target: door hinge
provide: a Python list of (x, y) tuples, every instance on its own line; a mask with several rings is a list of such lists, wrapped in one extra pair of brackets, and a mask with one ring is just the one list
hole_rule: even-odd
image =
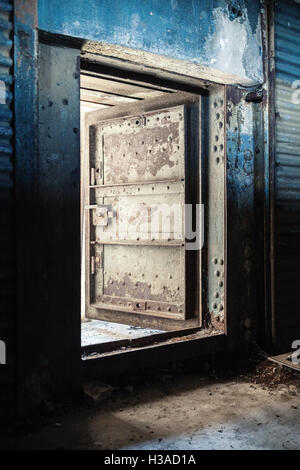
[(90, 171), (90, 185), (93, 186), (95, 185), (95, 168), (91, 168)]
[(103, 269), (103, 252), (101, 252), (95, 256), (91, 256), (91, 273), (92, 275), (96, 274), (96, 271), (100, 269)]
[(95, 273), (95, 256), (91, 256), (91, 275), (94, 275)]

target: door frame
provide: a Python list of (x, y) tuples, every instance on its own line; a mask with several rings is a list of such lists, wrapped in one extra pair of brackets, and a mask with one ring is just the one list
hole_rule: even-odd
[[(123, 72), (128, 77), (139, 73), (150, 82), (176, 84), (179, 90), (194, 92), (199, 89), (207, 94), (207, 107), (217, 111), (217, 99), (223, 102), (222, 108), (224, 123), (225, 119), (226, 100), (225, 85), (197, 77), (182, 74), (181, 61), (172, 60), (172, 68), (168, 69), (157, 68), (155, 61), (155, 54), (149, 54), (152, 66), (125, 60), (116, 53), (115, 57), (85, 52), (81, 53), (85, 41), (44, 32), (37, 29), (37, 13), (29, 22), (20, 15), (15, 31), (15, 77), (16, 103), (15, 107), (16, 153), (17, 168), (16, 173), (18, 227), (17, 231), (19, 268), (18, 273), (18, 329), (19, 333), (18, 346), (18, 391), (20, 412), (35, 408), (42, 399), (42, 373), (44, 365), (40, 362), (40, 349), (42, 321), (41, 313), (36, 303), (36, 290), (31, 276), (33, 271), (36, 280), (41, 274), (34, 259), (28, 267), (28, 252), (34, 253), (36, 238), (34, 231), (38, 223), (34, 206), (36, 181), (39, 156), (38, 151), (37, 119), (38, 105), (38, 62), (37, 51), (39, 41), (65, 48), (69, 47), (78, 49), (78, 57), (86, 61)], [(222, 219), (223, 232), (215, 234), (214, 243), (210, 244), (211, 250), (203, 259), (202, 269), (209, 268), (208, 282), (201, 299), (209, 306), (213, 303), (214, 286), (216, 279), (212, 255), (219, 239), (223, 239), (223, 260), (225, 268), (224, 293), (224, 308), (216, 321), (210, 322), (208, 316), (204, 320), (205, 336), (195, 339), (194, 348), (189, 348), (188, 343), (191, 338), (186, 338), (178, 343), (178, 352), (182, 343), (186, 341), (185, 357), (201, 354), (201, 348), (205, 349), (205, 338), (213, 338), (209, 345), (214, 345), (218, 338), (226, 334), (226, 205), (226, 165), (225, 158), (226, 150), (225, 125), (223, 125), (222, 136), (224, 143), (222, 150), (216, 149), (215, 138), (220, 130), (215, 121), (215, 114), (210, 113), (210, 125), (207, 121), (208, 136), (205, 143), (209, 160), (218, 158), (219, 153), (223, 154), (222, 179), (215, 178), (214, 168), (207, 168), (209, 173), (205, 190), (210, 191), (217, 180), (225, 199), (221, 210), (216, 211), (217, 197), (213, 206), (207, 213), (207, 226), (214, 220), (214, 225), (218, 225), (218, 217)], [(74, 372), (73, 392), (79, 392), (79, 384), (82, 371), (80, 366), (79, 345), (69, 350), (69, 354), (77, 361), (78, 367)], [(72, 327), (76, 329), (80, 326), (80, 316), (76, 315)], [(76, 289), (80, 282), (75, 271), (74, 279), (70, 279)], [(24, 223), (28, 224), (29, 219), (33, 224), (24, 232)], [(215, 349), (224, 348), (224, 338)], [(59, 388), (63, 392), (66, 384), (58, 383)], [(160, 359), (163, 363), (167, 357), (175, 357), (173, 353)], [(132, 367), (137, 367), (137, 362), (133, 360)], [(30, 326), (30, 334), (24, 334)], [(53, 344), (55, 348), (55, 337), (52, 337)], [(75, 191), (81, 185), (79, 180)], [(78, 253), (78, 262), (80, 265), (80, 253)], [(80, 312), (80, 305), (74, 308)], [(176, 349), (176, 341), (171, 349)], [(73, 214), (76, 221), (78, 214)], [(144, 356), (142, 348), (140, 357)], [(68, 368), (68, 357), (65, 362)], [(28, 287), (24, 287), (24, 279)], [(158, 356), (153, 347), (154, 354)]]
[[(148, 84), (153, 84), (183, 92), (200, 95), (205, 98), (201, 107), (202, 136), (199, 152), (202, 161), (199, 170), (200, 174), (202, 194), (198, 195), (200, 204), (210, 197), (213, 202), (212, 206), (205, 209), (205, 221), (204, 250), (200, 250), (199, 263), (200, 274), (208, 280), (199, 293), (199, 300), (201, 307), (205, 303), (206, 307), (199, 324), (199, 319), (191, 319), (186, 321), (184, 327), (182, 321), (166, 320), (154, 321), (151, 327), (180, 332), (187, 332), (192, 328), (204, 329), (208, 336), (217, 332), (221, 334), (227, 332), (227, 301), (226, 274), (227, 260), (226, 251), (227, 247), (226, 238), (226, 157), (226, 87), (221, 85), (167, 71), (148, 66), (144, 68), (118, 58), (107, 57), (93, 53), (84, 53), (81, 61), (83, 70), (96, 71), (108, 77), (120, 78), (129, 83), (134, 80)], [(106, 110), (100, 110), (101, 114), (105, 114), (105, 118), (109, 119), (115, 116), (114, 108)], [(120, 105), (117, 117), (126, 117), (127, 105)], [(218, 276), (219, 270), (224, 270), (223, 286), (219, 288), (220, 280)], [(140, 321), (138, 316), (130, 315), (134, 325), (138, 326)], [(208, 236), (210, 240), (207, 254), (205, 250), (205, 244)], [(109, 314), (102, 319), (109, 322)], [(202, 156), (208, 155), (208, 164)], [(119, 321), (122, 322), (123, 312), (119, 316)], [(207, 277), (202, 275), (206, 269), (208, 273)], [(92, 111), (89, 115), (94, 115), (98, 111)], [(202, 181), (205, 174), (207, 176), (206, 181)], [(219, 299), (215, 298), (217, 291)], [(221, 296), (221, 310), (219, 310)], [(218, 306), (215, 310), (216, 300)], [(153, 338), (153, 343), (157, 339)]]

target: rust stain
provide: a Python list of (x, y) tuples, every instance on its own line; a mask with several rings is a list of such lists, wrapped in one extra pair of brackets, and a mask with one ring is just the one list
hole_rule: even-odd
[(136, 176), (151, 175), (154, 177), (165, 167), (173, 168), (176, 163), (177, 148), (179, 144), (179, 134), (178, 123), (170, 123), (166, 125), (150, 129), (144, 128), (138, 133), (134, 133), (123, 136), (121, 140), (119, 134), (105, 135), (105, 141), (104, 152), (106, 173), (105, 178), (107, 183), (127, 182)]
[(37, 0), (17, 0), (14, 2), (14, 6), (15, 16), (19, 22), (30, 26), (36, 28), (37, 26)]
[(176, 303), (180, 301), (178, 291), (172, 291), (166, 286), (161, 286), (161, 294), (153, 294), (151, 287), (148, 282), (137, 282), (132, 280), (126, 272), (121, 280), (109, 277), (105, 286), (104, 287), (104, 295), (120, 297), (133, 298), (147, 300), (166, 302), (172, 302)]
[(143, 207), (144, 210), (137, 210), (137, 212), (129, 217), (128, 219), (128, 223), (131, 225), (137, 226), (147, 222), (148, 220), (149, 215), (148, 214), (148, 208), (144, 203), (139, 204), (142, 205), (142, 204), (146, 207)]
[(223, 331), (224, 329), (224, 317), (222, 316), (215, 316), (212, 312), (211, 314), (211, 324), (214, 329), (219, 331)]

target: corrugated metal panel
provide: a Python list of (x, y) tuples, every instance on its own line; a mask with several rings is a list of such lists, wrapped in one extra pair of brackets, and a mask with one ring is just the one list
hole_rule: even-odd
[(300, 318), (299, 301), (300, 271), (298, 262), (300, 257), (300, 94), (298, 99), (299, 103), (293, 102), (293, 95), (296, 89), (291, 86), (295, 80), (300, 80), (300, 6), (291, 1), (279, 1), (275, 3), (275, 45), (276, 67), (275, 97), (276, 115), (276, 172), (275, 176), (276, 198), (275, 221), (275, 317), (275, 328), (278, 348), (290, 348), (293, 340), (300, 338)]
[[(13, 170), (13, 156), (12, 137), (13, 133), (12, 122), (13, 117), (12, 108), (13, 95), (12, 90), (13, 74), (12, 65), (12, 35), (13, 31), (12, 16), (12, 1), (2, 0), (0, 4), (0, 91), (1, 95), (0, 114), (0, 204), (1, 208), (0, 229), (0, 339), (6, 343), (7, 351), (7, 365), (1, 366), (0, 377), (0, 416), (7, 413), (14, 397), (13, 393), (14, 387), (14, 354), (13, 350), (15, 326), (14, 280), (15, 250), (15, 225)], [(3, 83), (5, 83), (6, 93), (3, 93)]]

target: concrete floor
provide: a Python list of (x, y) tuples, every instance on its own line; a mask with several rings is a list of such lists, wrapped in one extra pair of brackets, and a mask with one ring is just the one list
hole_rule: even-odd
[(101, 449), (112, 450), (121, 449), (172, 450), (219, 449), (300, 449), (300, 416), (299, 387), (280, 384), (272, 390), (247, 380), (227, 380), (223, 381), (199, 376), (193, 373), (179, 376), (167, 373), (149, 378), (152, 382), (115, 389), (108, 401), (94, 406), (83, 405), (76, 410), (72, 409), (62, 411), (41, 429), (15, 438), (0, 439), (1, 448), (28, 449)]
[(96, 320), (90, 320), (88, 321), (82, 322), (81, 331), (81, 342), (82, 346), (106, 343), (120, 340), (138, 338), (148, 336), (153, 334), (162, 333), (162, 331), (137, 327), (104, 321)]

